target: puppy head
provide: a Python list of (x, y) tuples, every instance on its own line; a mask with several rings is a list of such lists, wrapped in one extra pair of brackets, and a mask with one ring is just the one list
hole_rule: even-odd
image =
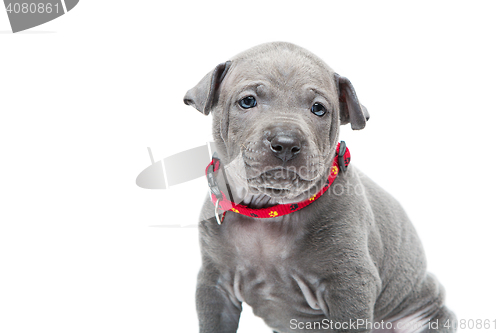
[(353, 87), (347, 79), (337, 74), (320, 59), (306, 50), (292, 44), (279, 42), (260, 45), (238, 55), (230, 61), (220, 64), (203, 78), (195, 87), (187, 92), (184, 101), (206, 115), (213, 114), (213, 134), (218, 153), (224, 164), (234, 166), (229, 173), (236, 186), (244, 187), (249, 194), (263, 194), (283, 203), (298, 201), (319, 190), (328, 176), (338, 139), (339, 125), (350, 123), (354, 130), (363, 129), (369, 114), (359, 102)]

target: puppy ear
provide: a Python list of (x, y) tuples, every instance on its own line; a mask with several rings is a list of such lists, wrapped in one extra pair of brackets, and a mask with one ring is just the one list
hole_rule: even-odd
[(359, 130), (364, 128), (370, 116), (366, 108), (360, 104), (353, 86), (347, 78), (343, 77), (336, 73), (334, 75), (339, 96), (340, 116), (340, 120), (342, 125), (350, 123), (353, 130)]
[(232, 61), (227, 61), (216, 66), (214, 70), (209, 73), (193, 88), (188, 91), (184, 97), (184, 102), (186, 105), (190, 105), (194, 107), (203, 114), (208, 115), (210, 111), (217, 99), (218, 90), (223, 79), (230, 67)]

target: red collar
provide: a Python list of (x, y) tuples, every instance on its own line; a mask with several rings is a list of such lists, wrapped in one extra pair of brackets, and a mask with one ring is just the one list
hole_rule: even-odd
[[(350, 153), (343, 140), (337, 146), (331, 172), (323, 188), (318, 193), (307, 199), (298, 203), (284, 204), (280, 204), (270, 207), (258, 209), (253, 209), (241, 204), (237, 204), (228, 199), (224, 193), (219, 189), (215, 179), (216, 173), (221, 166), (221, 162), (215, 155), (206, 169), (206, 174), (211, 192), (211, 198), (216, 208), (220, 209), (224, 211), (222, 219), (224, 218), (226, 211), (230, 211), (251, 217), (258, 218), (271, 218), (286, 215), (299, 210), (307, 206), (315, 201), (327, 191), (336, 178), (339, 171), (345, 171), (350, 162)], [(341, 157), (339, 165), (339, 157)]]

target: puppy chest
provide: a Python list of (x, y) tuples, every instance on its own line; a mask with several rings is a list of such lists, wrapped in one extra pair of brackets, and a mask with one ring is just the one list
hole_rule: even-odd
[(292, 261), (300, 255), (298, 250), (303, 243), (304, 233), (302, 229), (296, 221), (286, 216), (273, 219), (255, 219), (237, 214), (228, 214), (224, 222), (222, 236), (224, 240), (226, 254), (232, 257), (237, 266), (251, 268), (256, 267), (260, 269), (271, 270), (282, 265), (286, 262)]
[(283, 264), (276, 263), (272, 265), (268, 262), (261, 265), (253, 265), (249, 266), (241, 265), (235, 268), (234, 274), (226, 274), (225, 288), (237, 300), (251, 306), (254, 314), (264, 319), (269, 326), (276, 328), (285, 327), (291, 318), (304, 318), (308, 320), (322, 320), (326, 309), (323, 295), (325, 288), (320, 279), (312, 274), (305, 274), (285, 261)]
[(239, 222), (234, 221), (227, 229), (226, 239), (228, 243), (228, 255), (233, 258), (232, 263), (223, 275), (225, 287), (241, 302), (245, 302), (252, 307), (256, 315), (269, 319), (276, 318), (277, 313), (296, 317), (302, 314), (322, 316), (323, 292), (324, 288), (318, 274), (313, 273), (304, 261), (304, 255), (301, 251), (303, 240), (303, 233), (300, 229), (294, 227), (294, 221), (286, 221), (266, 222), (253, 219)]

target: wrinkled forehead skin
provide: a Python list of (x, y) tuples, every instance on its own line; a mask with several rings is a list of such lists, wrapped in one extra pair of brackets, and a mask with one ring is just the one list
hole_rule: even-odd
[(270, 43), (260, 45), (243, 52), (237, 55), (231, 59), (231, 66), (221, 86), (221, 92), (222, 100), (226, 100), (230, 97), (231, 93), (246, 85), (261, 81), (266, 82), (279, 91), (293, 93), (299, 91), (301, 87), (310, 85), (323, 88), (325, 93), (330, 94), (334, 100), (337, 94), (333, 78), (334, 71), (318, 57), (310, 52), (298, 46), (287, 43)]

